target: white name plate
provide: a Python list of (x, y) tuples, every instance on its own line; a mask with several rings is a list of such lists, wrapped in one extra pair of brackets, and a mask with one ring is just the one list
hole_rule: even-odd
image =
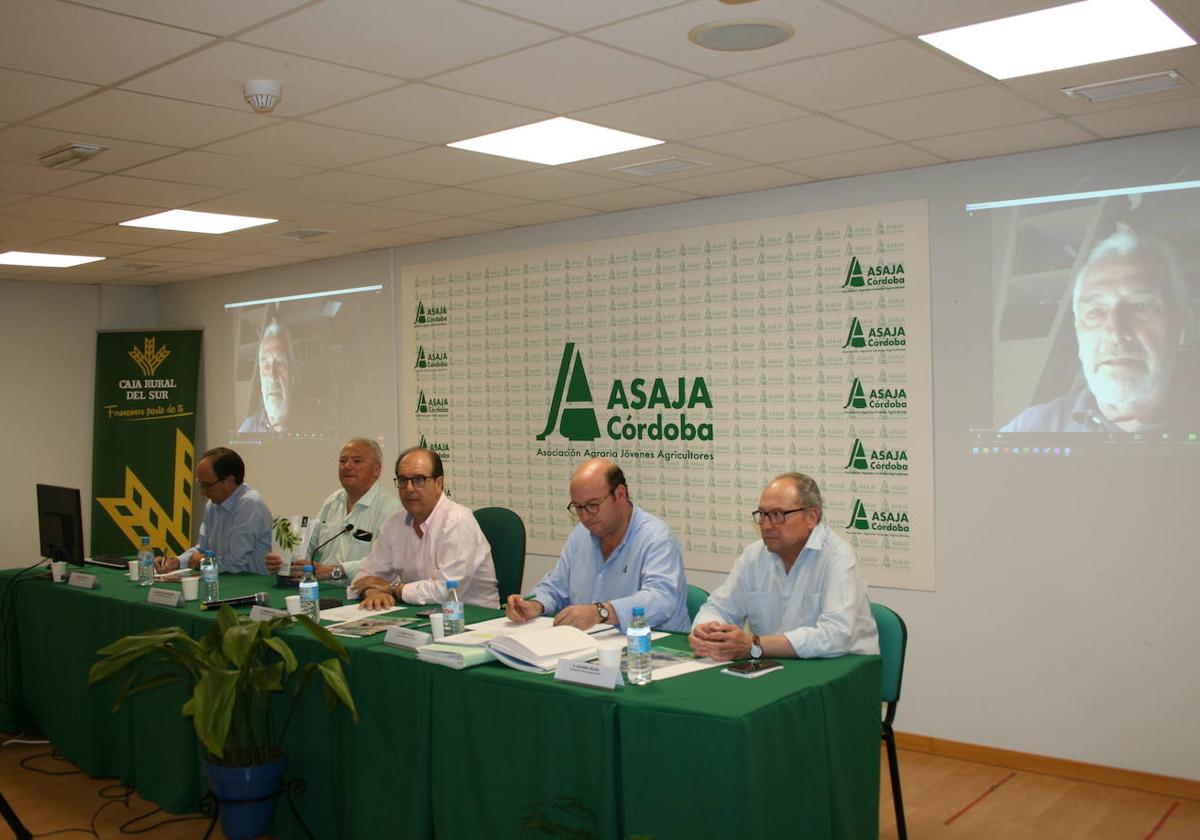
[(171, 607), (179, 607), (183, 605), (184, 600), (182, 591), (162, 589), (151, 587), (148, 592), (147, 603)]
[(254, 605), (251, 609), (249, 616), (251, 621), (259, 622), (269, 620), (279, 616), (289, 615), (286, 610), (273, 608), (262, 605)]
[(86, 589), (92, 589), (99, 588), (99, 583), (95, 575), (81, 572), (71, 572), (67, 582), (71, 586)]
[(602, 666), (597, 663), (560, 659), (557, 665), (555, 673), (555, 680), (605, 689), (612, 690), (622, 683), (619, 668), (612, 666)]
[(401, 627), (394, 626), (387, 628), (383, 642), (387, 645), (404, 649), (413, 650), (419, 647), (433, 642), (432, 634)]

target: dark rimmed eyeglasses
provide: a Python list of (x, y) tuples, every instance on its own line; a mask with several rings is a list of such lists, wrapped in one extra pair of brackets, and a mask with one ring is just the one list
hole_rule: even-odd
[(602, 504), (606, 499), (613, 496), (613, 492), (611, 491), (600, 498), (580, 504), (575, 502), (569, 503), (566, 508), (573, 517), (579, 518), (580, 514), (585, 511), (590, 515), (596, 515), (599, 511)]
[(761, 524), (765, 518), (775, 525), (779, 525), (783, 523), (788, 515), (798, 512), (804, 511), (809, 509), (807, 506), (783, 511), (779, 510), (766, 511), (758, 509), (750, 513), (756, 524)]

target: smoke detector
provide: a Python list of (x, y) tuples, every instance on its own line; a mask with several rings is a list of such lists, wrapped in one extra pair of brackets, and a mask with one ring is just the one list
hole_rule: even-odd
[(275, 109), (282, 96), (282, 83), (274, 80), (251, 80), (244, 83), (244, 98), (254, 111), (261, 114), (270, 113)]

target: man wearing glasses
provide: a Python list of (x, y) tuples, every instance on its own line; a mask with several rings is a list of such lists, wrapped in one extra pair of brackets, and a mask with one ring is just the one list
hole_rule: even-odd
[[(302, 577), (304, 561), (313, 563), (315, 576), (320, 580), (331, 580), (335, 585), (346, 586), (357, 574), (386, 520), (399, 511), (401, 506), (397, 497), (379, 481), (382, 467), (382, 451), (377, 441), (357, 436), (348, 441), (341, 449), (338, 461), (338, 476), (341, 488), (327, 497), (312, 527), (305, 559), (292, 561), (291, 572), (293, 578)], [(265, 558), (271, 573), (278, 573), (283, 561), (282, 555), (271, 553)]]
[(866, 584), (859, 572), (852, 546), (822, 521), (822, 500), (816, 481), (800, 473), (788, 473), (775, 478), (764, 491), (753, 515), (763, 538), (744, 549), (725, 582), (713, 592), (697, 614), (689, 640), (696, 654), (719, 660), (770, 657), (812, 658), (837, 656), (846, 653), (879, 654), (878, 633), (868, 602)]
[(604, 623), (627, 628), (634, 606), (644, 606), (646, 622), (653, 627), (676, 632), (687, 631), (686, 584), (681, 547), (665, 522), (632, 504), (622, 470), (613, 463), (603, 459), (591, 459), (577, 469), (571, 481), (568, 511), (579, 521), (564, 545), (558, 564), (545, 576), (528, 600), (511, 594), (505, 610), (512, 621), (527, 621), (544, 613), (555, 614), (554, 623), (586, 628)]
[(368, 556), (347, 590), (349, 598), (362, 597), (362, 607), (371, 610), (389, 609), (397, 603), (418, 604), (442, 603), (446, 598), (446, 580), (457, 579), (459, 596), (465, 603), (494, 608), (498, 605), (498, 589), (490, 547), (470, 509), (453, 501), (444, 494), (444, 475), (441, 457), (431, 450), (413, 447), (401, 453), (395, 465), (395, 482), (405, 513), (396, 512), (383, 526)]
[(161, 558), (156, 562), (160, 571), (172, 571), (185, 564), (197, 569), (206, 550), (214, 551), (218, 567), (222, 573), (267, 573), (265, 558), (271, 547), (272, 516), (260, 494), (244, 482), (245, 466), (240, 456), (232, 450), (224, 447), (216, 447), (204, 453), (196, 467), (196, 483), (204, 496), (208, 499), (197, 545), (184, 552), (177, 558)]

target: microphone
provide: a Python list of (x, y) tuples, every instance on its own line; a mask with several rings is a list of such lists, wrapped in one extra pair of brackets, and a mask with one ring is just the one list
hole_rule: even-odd
[(202, 602), (200, 606), (200, 610), (218, 610), (222, 607), (227, 605), (234, 608), (249, 606), (262, 605), (266, 606), (270, 604), (270, 595), (266, 592), (259, 592), (254, 594)]
[(313, 551), (314, 558), (320, 550), (339, 537), (355, 529), (353, 523), (347, 523), (343, 528), (328, 539), (318, 545)]

